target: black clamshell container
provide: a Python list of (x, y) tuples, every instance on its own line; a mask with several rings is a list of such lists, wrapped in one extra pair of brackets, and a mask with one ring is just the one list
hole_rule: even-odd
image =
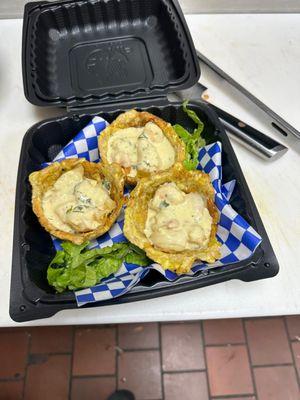
[[(200, 74), (194, 46), (177, 0), (82, 0), (75, 1), (28, 3), (25, 7), (23, 33), (23, 76), (25, 97), (32, 103), (41, 106), (57, 106), (67, 108), (64, 116), (43, 121), (30, 128), (24, 138), (21, 151), (17, 183), (10, 304), (10, 315), (13, 320), (20, 322), (49, 317), (61, 310), (77, 307), (73, 292), (58, 294), (48, 285), (46, 277), (47, 265), (55, 253), (50, 236), (40, 225), (31, 208), (31, 190), (27, 175), (40, 168), (42, 162), (51, 160), (69, 140), (87, 124), (94, 115), (99, 115), (111, 123), (122, 111), (130, 108), (145, 109), (173, 124), (177, 123), (192, 129), (191, 123), (178, 103), (170, 103), (167, 97), (169, 93), (190, 87), (198, 81)], [(181, 277), (174, 283), (166, 282), (158, 272), (152, 271), (135, 287), (127, 294), (115, 299), (85, 306), (96, 307), (148, 299), (177, 293), (233, 279), (249, 281), (271, 277), (278, 273), (278, 264), (253, 200), (233, 150), (225, 132), (216, 115), (207, 104), (201, 102), (191, 106), (205, 123), (204, 136), (208, 143), (218, 140), (223, 144), (223, 182), (236, 179), (237, 183), (231, 201), (232, 206), (252, 225), (264, 239), (252, 257), (245, 261), (220, 268), (200, 272), (194, 277)]]

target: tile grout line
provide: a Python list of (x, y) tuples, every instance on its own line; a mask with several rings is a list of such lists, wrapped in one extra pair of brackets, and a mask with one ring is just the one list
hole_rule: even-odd
[(101, 374), (99, 375), (72, 375), (73, 378), (80, 379), (87, 379), (104, 378), (111, 378), (115, 377), (115, 374)]
[(217, 347), (232, 346), (232, 347), (237, 346), (246, 345), (246, 344), (245, 340), (244, 342), (239, 342), (231, 343), (229, 342), (221, 344), (206, 344), (205, 347), (214, 348), (212, 347)]
[(250, 317), (246, 317), (242, 318), (245, 322), (249, 321), (253, 321), (266, 319), (267, 320), (277, 318), (281, 319), (279, 318), (283, 317), (279, 315), (272, 315), (270, 316), (266, 316)]
[(159, 321), (158, 326), (158, 332), (159, 346), (159, 350), (160, 368), (161, 382), (162, 400), (166, 399), (165, 398), (165, 392), (163, 374), (164, 374), (162, 366), (162, 339), (161, 328), (161, 324)]
[(75, 344), (75, 335), (76, 331), (74, 326), (72, 326), (72, 337), (71, 341), (72, 341), (71, 347), (70, 360), (70, 371), (69, 384), (69, 388), (68, 399), (71, 400), (72, 385), (73, 377), (73, 363)]
[[(19, 382), (23, 380), (24, 380), (24, 376), (23, 378), (21, 377), (18, 377), (14, 378), (0, 378), (0, 383), (5, 382)], [(25, 371), (26, 369), (26, 364), (24, 369)]]
[[(117, 391), (119, 388), (119, 353), (116, 348), (115, 351), (115, 372), (115, 376), (114, 374), (115, 380), (115, 387)], [(119, 348), (119, 324), (116, 324), (115, 329), (115, 338), (117, 347)]]
[(28, 335), (28, 339), (27, 354), (26, 360), (25, 371), (23, 381), (23, 385), (22, 394), (21, 398), (24, 399), (25, 397), (25, 389), (27, 377), (27, 372), (29, 364), (28, 365), (29, 359), (31, 348), (31, 344), (32, 334), (28, 332), (25, 330), (26, 335)]
[(205, 374), (206, 378), (208, 395), (209, 399), (211, 399), (211, 392), (209, 379), (208, 374), (208, 364), (206, 354), (205, 334), (204, 332), (203, 321), (200, 320), (199, 322), (201, 335), (202, 336), (203, 350), (203, 354), (205, 365)]
[(243, 394), (225, 395), (215, 396), (210, 399), (211, 400), (223, 400), (230, 399), (228, 400), (235, 399), (248, 399), (249, 397), (255, 399), (255, 395), (250, 393), (251, 394)]
[(285, 329), (287, 336), (289, 347), (291, 353), (294, 369), (296, 374), (296, 378), (298, 385), (299, 390), (300, 388), (300, 377), (298, 373), (298, 368), (297, 370), (296, 362), (292, 346), (289, 334), (287, 323), (285, 316), (283, 317), (283, 321)]
[[(75, 330), (83, 330), (87, 329), (91, 330), (104, 329), (111, 328), (115, 328), (116, 324), (98, 324), (88, 325), (84, 324), (82, 325), (72, 325), (72, 326)], [(65, 325), (67, 326), (71, 326), (71, 325)]]
[(253, 364), (252, 367), (255, 368), (264, 368), (277, 367), (294, 366), (293, 362), (289, 362), (291, 363), (284, 363), (272, 364), (256, 365)]
[(250, 367), (250, 371), (253, 384), (254, 394), (255, 398), (258, 399), (256, 383), (255, 379), (254, 370), (252, 363), (251, 355), (250, 350), (248, 339), (247, 331), (246, 326), (246, 322), (244, 318), (242, 320), (242, 325), (244, 333), (245, 339), (246, 351), (247, 351)]
[[(30, 353), (30, 356), (39, 356), (41, 355), (49, 357), (49, 356), (53, 356), (68, 355), (72, 355), (72, 350), (68, 352), (57, 352), (43, 353), (45, 352), (41, 353)], [(72, 339), (71, 340), (72, 342)]]
[(126, 353), (127, 352), (141, 352), (154, 351), (158, 351), (159, 349), (159, 347), (156, 347), (152, 348), (141, 348), (137, 349), (137, 348), (132, 349), (128, 348), (126, 349), (122, 348), (122, 352)]
[(174, 375), (184, 373), (186, 374), (189, 373), (206, 372), (206, 369), (191, 369), (189, 370), (174, 370), (176, 371), (168, 370), (162, 372), (165, 374), (172, 374)]

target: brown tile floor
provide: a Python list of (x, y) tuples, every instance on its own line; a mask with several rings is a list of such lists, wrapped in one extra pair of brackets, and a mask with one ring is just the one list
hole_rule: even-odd
[(254, 319), (245, 319), (204, 321), (200, 322), (136, 324), (112, 326), (28, 328), (0, 329), (0, 400), (104, 400), (117, 388), (125, 388), (133, 390), (138, 400), (299, 400), (300, 364), (300, 316)]

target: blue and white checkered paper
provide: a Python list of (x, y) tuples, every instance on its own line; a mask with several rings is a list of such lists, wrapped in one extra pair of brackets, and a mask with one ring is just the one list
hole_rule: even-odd
[[(188, 275), (192, 276), (198, 271), (217, 267), (221, 267), (247, 259), (252, 255), (262, 239), (254, 229), (238, 214), (232, 208), (229, 203), (230, 198), (235, 186), (235, 180), (222, 185), (222, 169), (221, 156), (222, 150), (221, 143), (216, 142), (200, 149), (198, 158), (199, 162), (198, 169), (208, 173), (215, 191), (215, 202), (220, 214), (220, 219), (217, 232), (217, 238), (222, 243), (221, 250), (221, 257), (215, 264), (195, 264)], [(118, 272), (111, 277), (104, 280), (99, 284), (89, 288), (74, 292), (79, 307), (87, 303), (108, 300), (126, 293), (134, 286), (152, 269), (159, 271), (168, 281), (175, 281), (179, 276), (171, 271), (165, 270), (159, 265), (154, 263), (145, 268), (132, 264), (124, 263)], [(53, 161), (60, 161), (65, 158), (78, 157), (83, 157), (92, 162), (98, 162), (100, 158), (98, 151), (97, 138), (109, 123), (97, 116), (73, 138), (60, 152)], [(90, 248), (102, 248), (127, 239), (123, 236), (124, 209), (116, 222), (107, 233), (91, 242)], [(55, 248), (60, 249), (61, 240), (53, 238)]]

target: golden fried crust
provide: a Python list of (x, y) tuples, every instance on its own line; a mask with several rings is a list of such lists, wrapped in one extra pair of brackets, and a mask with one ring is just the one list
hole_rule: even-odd
[[(133, 109), (129, 111), (121, 114), (101, 133), (98, 139), (98, 146), (102, 161), (105, 164), (109, 164), (107, 157), (109, 137), (118, 130), (133, 127), (143, 127), (149, 122), (153, 122), (159, 127), (170, 142), (175, 151), (175, 163), (181, 163), (184, 161), (186, 152), (184, 143), (181, 140), (176, 133), (171, 124), (152, 114), (147, 112), (139, 112)], [(126, 168), (122, 167), (123, 171), (126, 176), (126, 182), (130, 184), (136, 184), (140, 178), (152, 175), (148, 172), (142, 171), (137, 171), (137, 175), (134, 177), (127, 176), (131, 168)]]
[[(86, 241), (100, 236), (108, 231), (118, 216), (124, 203), (123, 189), (124, 187), (124, 175), (120, 167), (116, 164), (104, 165), (101, 163), (93, 163), (81, 158), (71, 158), (62, 161), (54, 163), (42, 170), (34, 172), (29, 175), (29, 180), (32, 186), (32, 203), (33, 211), (37, 216), (41, 225), (50, 233), (54, 236), (63, 240), (67, 240), (77, 244), (81, 244)], [(42, 206), (42, 199), (44, 194), (57, 180), (62, 174), (76, 167), (78, 165), (82, 165), (84, 169), (84, 175), (85, 177), (99, 181), (103, 179), (109, 181), (111, 185), (110, 196), (116, 203), (116, 208), (108, 215), (103, 217), (103, 223), (96, 229), (88, 232), (72, 233), (61, 231), (54, 227), (45, 216)]]
[[(139, 247), (144, 250), (149, 258), (162, 265), (163, 269), (168, 269), (180, 274), (189, 272), (195, 260), (201, 260), (210, 263), (215, 262), (220, 256), (220, 244), (216, 238), (217, 225), (219, 218), (218, 212), (214, 202), (214, 190), (212, 186), (208, 175), (198, 170), (188, 171), (183, 168), (180, 164), (176, 164), (172, 170), (159, 173), (149, 178), (144, 178), (140, 180), (135, 188), (131, 193), (125, 212), (125, 216), (124, 233), (128, 240)], [(212, 218), (213, 222), (208, 246), (204, 249), (198, 250), (187, 250), (180, 252), (168, 252), (157, 249), (150, 243), (144, 232), (147, 217), (149, 201), (153, 198), (155, 193), (159, 186), (167, 182), (175, 182), (180, 189), (186, 193), (195, 192), (201, 193), (207, 200), (207, 207)]]

